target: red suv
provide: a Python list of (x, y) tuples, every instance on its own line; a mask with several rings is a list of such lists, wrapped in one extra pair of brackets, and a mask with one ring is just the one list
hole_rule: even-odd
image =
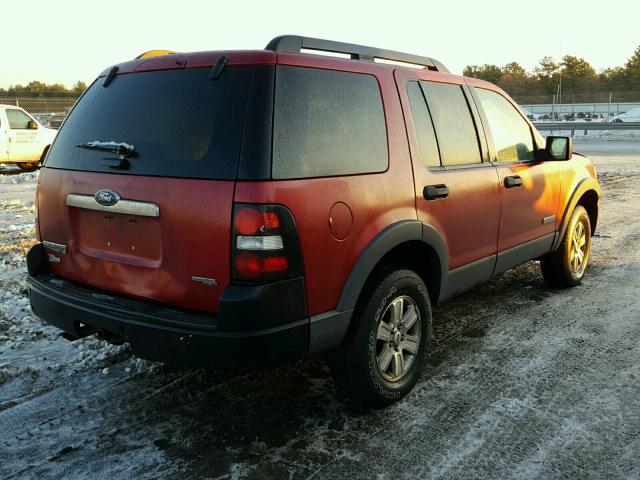
[[(94, 334), (113, 342), (129, 342), (136, 356), (203, 368), (254, 368), (327, 352), (338, 388), (359, 401), (374, 406), (386, 406), (407, 394), (418, 380), (431, 338), (431, 306), (530, 259), (540, 259), (543, 275), (552, 286), (569, 287), (580, 283), (589, 259), (591, 237), (597, 222), (600, 190), (592, 162), (573, 152), (569, 137), (541, 137), (513, 101), (497, 87), (484, 81), (451, 75), (436, 59), (294, 35), (274, 38), (264, 50), (191, 53), (152, 52), (104, 71), (77, 103), (63, 125), (46, 158), (37, 193), (39, 243), (28, 254), (31, 306), (36, 315), (61, 329), (72, 339)], [(344, 58), (310, 54), (306, 50), (338, 53)]]

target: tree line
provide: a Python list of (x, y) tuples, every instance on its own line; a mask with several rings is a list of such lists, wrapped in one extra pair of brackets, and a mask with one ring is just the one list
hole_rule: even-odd
[(583, 102), (597, 102), (608, 101), (611, 92), (614, 101), (640, 101), (640, 48), (639, 46), (623, 66), (604, 69), (599, 74), (587, 60), (571, 55), (564, 55), (560, 62), (549, 56), (544, 57), (531, 72), (526, 71), (518, 62), (512, 62), (502, 67), (493, 64), (471, 65), (464, 68), (463, 75), (483, 79), (498, 85), (520, 103), (550, 103), (556, 94), (556, 102), (568, 103)]
[[(604, 69), (598, 73), (586, 59), (570, 55), (564, 55), (561, 61), (556, 61), (553, 57), (544, 56), (531, 72), (524, 69), (519, 63), (514, 61), (501, 67), (493, 64), (471, 65), (464, 68), (463, 75), (482, 79), (498, 85), (520, 103), (550, 103), (556, 95), (555, 101), (559, 103), (592, 102), (608, 101), (610, 92), (614, 101), (640, 101), (640, 45), (623, 66)], [(78, 96), (87, 89), (85, 82), (79, 81), (70, 89), (61, 84), (48, 84), (38, 81), (32, 81), (25, 85), (15, 85), (4, 89), (0, 88), (0, 96)]]
[(11, 86), (6, 89), (0, 88), (0, 95), (5, 96), (43, 96), (54, 97), (65, 96), (76, 97), (83, 93), (87, 88), (86, 82), (78, 81), (70, 89), (61, 83), (48, 84), (38, 81), (30, 81), (26, 86), (20, 85)]

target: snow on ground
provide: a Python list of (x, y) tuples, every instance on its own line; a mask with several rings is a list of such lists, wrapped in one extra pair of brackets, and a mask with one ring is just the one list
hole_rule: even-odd
[(326, 367), (312, 359), (269, 371), (242, 375), (186, 370), (133, 358), (126, 346), (114, 347), (90, 337), (70, 343), (31, 314), (26, 296), (24, 252), (33, 238), (33, 195), (37, 174), (16, 174), (10, 183), (0, 179), (0, 478), (185, 478), (331, 478), (459, 478), (640, 478), (640, 281), (640, 142), (581, 142), (575, 148), (593, 156), (603, 188), (601, 217), (593, 244), (592, 264), (582, 287), (554, 292), (544, 284), (534, 261), (506, 273), (497, 279), (434, 309), (434, 349), (421, 380), (405, 401), (382, 411), (364, 411), (348, 403), (337, 401)]

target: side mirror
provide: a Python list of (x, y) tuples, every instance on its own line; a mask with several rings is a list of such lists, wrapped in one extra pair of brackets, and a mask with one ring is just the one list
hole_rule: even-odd
[(34, 130), (38, 129), (38, 124), (34, 120), (30, 120), (27, 125), (27, 128), (30, 130)]
[(546, 138), (546, 144), (545, 151), (550, 160), (569, 160), (572, 158), (573, 144), (571, 137), (550, 136)]

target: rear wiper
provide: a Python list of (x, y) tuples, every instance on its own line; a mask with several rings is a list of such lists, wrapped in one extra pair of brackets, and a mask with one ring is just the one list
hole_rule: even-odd
[(122, 142), (117, 142), (111, 141), (107, 142), (99, 141), (92, 141), (90, 142), (82, 143), (75, 146), (79, 148), (101, 151), (114, 153), (120, 156), (121, 159), (123, 159), (131, 156), (135, 150), (135, 146)]

